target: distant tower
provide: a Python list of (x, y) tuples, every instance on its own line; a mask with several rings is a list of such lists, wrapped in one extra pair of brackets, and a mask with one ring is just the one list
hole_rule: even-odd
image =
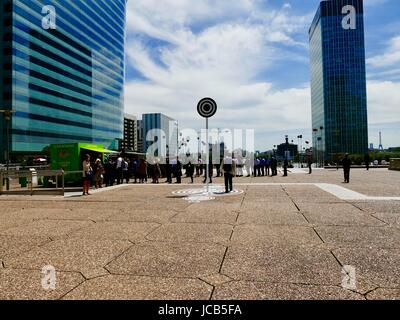
[(384, 150), (382, 142), (382, 132), (379, 132), (379, 150), (383, 151)]

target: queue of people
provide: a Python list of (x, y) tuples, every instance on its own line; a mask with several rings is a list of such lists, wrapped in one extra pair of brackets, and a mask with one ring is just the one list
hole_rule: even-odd
[[(225, 187), (227, 194), (233, 190), (233, 177), (244, 177), (244, 169), (249, 177), (278, 176), (278, 162), (275, 157), (265, 158), (257, 158), (253, 160), (230, 157), (221, 158), (220, 165), (215, 165), (210, 157), (207, 174), (206, 166), (202, 160), (198, 159), (197, 163), (190, 161), (183, 166), (179, 159), (166, 159), (166, 163), (161, 165), (156, 159), (150, 163), (144, 159), (132, 159), (124, 158), (121, 154), (116, 158), (109, 158), (104, 164), (100, 154), (92, 163), (90, 155), (85, 155), (82, 163), (83, 173), (83, 196), (90, 195), (90, 188), (93, 186), (97, 189), (131, 182), (145, 184), (150, 179), (153, 184), (159, 184), (161, 178), (166, 177), (165, 183), (173, 183), (173, 179), (177, 179), (175, 183), (182, 184), (183, 172), (185, 170), (186, 177), (194, 184), (194, 177), (203, 177), (203, 183), (207, 182), (208, 177), (209, 183), (213, 183), (214, 169), (217, 173), (216, 177), (224, 177)], [(347, 153), (342, 160), (342, 164), (344, 173), (344, 182), (349, 184), (350, 180), (351, 161)], [(312, 174), (312, 160), (311, 157), (308, 161), (309, 174)], [(288, 163), (286, 160), (283, 167), (286, 174), (288, 169)]]

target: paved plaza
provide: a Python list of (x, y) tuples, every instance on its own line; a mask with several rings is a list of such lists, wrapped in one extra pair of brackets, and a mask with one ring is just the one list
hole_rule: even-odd
[[(216, 196), (215, 200), (196, 203), (183, 199), (176, 191), (203, 187), (199, 184), (126, 185), (95, 193), (89, 197), (79, 197), (71, 194), (66, 197), (34, 196), (0, 196), (0, 299), (215, 299), (400, 299), (400, 173), (380, 169), (368, 171), (353, 170), (351, 184), (342, 184), (342, 171), (330, 170), (316, 170), (312, 176), (299, 169), (287, 177), (236, 178), (234, 187), (238, 192), (230, 196)], [(54, 266), (56, 273), (55, 289), (44, 290), (42, 268), (46, 266)], [(222, 184), (222, 179), (215, 179), (215, 184)]]

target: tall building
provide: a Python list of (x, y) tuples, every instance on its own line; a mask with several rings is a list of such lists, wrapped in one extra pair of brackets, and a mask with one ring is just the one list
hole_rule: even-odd
[[(0, 109), (14, 109), (10, 131), (10, 140), (11, 150), (14, 155), (19, 154), (37, 153), (50, 144), (76, 142), (85, 142), (104, 144), (106, 148), (112, 148), (117, 139), (123, 139), (124, 55), (125, 33), (125, 12), (126, 0), (2, 0), (0, 14), (1, 33), (0, 56)], [(5, 121), (0, 116), (1, 150), (6, 145), (4, 130)], [(0, 161), (4, 160), (4, 149), (0, 151)]]
[(367, 109), (366, 78), (364, 32), (363, 0), (329, 0), (321, 2), (311, 26), (309, 33), (311, 64), (312, 121), (313, 125), (313, 145), (317, 155), (328, 161), (341, 153), (365, 153), (368, 149), (368, 132)]
[(141, 120), (137, 120), (137, 152), (142, 153), (144, 153), (144, 149), (143, 128), (143, 121)]
[(137, 152), (138, 150), (138, 134), (137, 121), (137, 117), (131, 115), (125, 114), (124, 119), (124, 138), (121, 145), (122, 149), (126, 151), (132, 151)]
[[(147, 153), (149, 147), (157, 143), (159, 148), (167, 151), (171, 157), (177, 155), (178, 149), (178, 122), (175, 120), (163, 114), (159, 113), (154, 113), (152, 114), (143, 114), (142, 118), (143, 134), (143, 152)], [(158, 156), (162, 155), (161, 150), (159, 150)]]

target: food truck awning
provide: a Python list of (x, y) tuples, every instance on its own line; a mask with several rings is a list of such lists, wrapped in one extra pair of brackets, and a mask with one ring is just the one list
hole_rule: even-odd
[(104, 154), (111, 154), (115, 153), (116, 154), (120, 152), (116, 151), (106, 149), (102, 148), (101, 148), (94, 146), (82, 146), (82, 149), (94, 152), (96, 152)]

